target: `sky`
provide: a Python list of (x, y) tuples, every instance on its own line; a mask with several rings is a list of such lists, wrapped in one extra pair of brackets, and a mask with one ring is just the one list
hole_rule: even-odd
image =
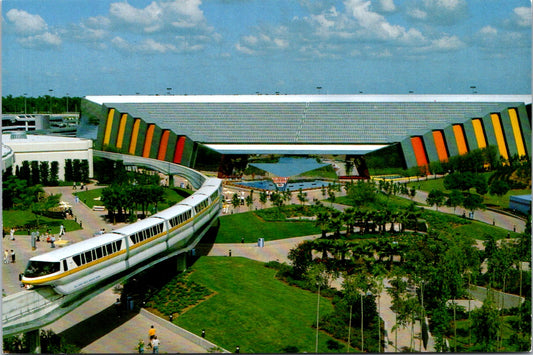
[(531, 2), (525, 0), (176, 0), (3, 0), (2, 5), (2, 96), (66, 96), (152, 94), (200, 95), (241, 94), (415, 94), (531, 94)]

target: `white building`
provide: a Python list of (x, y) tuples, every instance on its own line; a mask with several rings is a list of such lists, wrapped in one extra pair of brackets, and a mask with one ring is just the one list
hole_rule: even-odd
[(63, 180), (64, 176), (66, 159), (72, 159), (87, 160), (89, 164), (89, 176), (93, 177), (93, 142), (88, 139), (75, 138), (59, 136), (41, 135), (28, 135), (24, 132), (13, 132), (10, 134), (2, 134), (2, 149), (3, 153), (2, 164), (2, 172), (8, 167), (12, 165), (15, 172), (16, 166), (21, 167), (23, 161), (37, 161), (41, 162), (46, 161), (50, 162), (57, 161), (59, 165), (59, 179)]

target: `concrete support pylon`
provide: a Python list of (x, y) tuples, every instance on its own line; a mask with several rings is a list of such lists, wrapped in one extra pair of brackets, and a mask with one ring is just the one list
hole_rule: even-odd
[(40, 354), (41, 352), (40, 333), (40, 329), (36, 329), (25, 333), (25, 335), (30, 353)]
[(187, 253), (182, 253), (177, 255), (176, 260), (177, 270), (178, 272), (182, 272), (186, 271), (187, 267), (187, 262), (186, 264), (187, 258)]

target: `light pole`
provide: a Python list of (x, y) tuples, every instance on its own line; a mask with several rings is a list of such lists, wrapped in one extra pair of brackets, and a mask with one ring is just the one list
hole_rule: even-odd
[(470, 89), (474, 90), (471, 92), (474, 94), (476, 94), (477, 93), (476, 88), (476, 86), (472, 85), (471, 87), (470, 85)]
[(52, 112), (52, 94), (54, 90), (53, 89), (49, 89), (50, 95), (50, 107), (49, 111), (51, 115)]
[(316, 89), (318, 90), (318, 94), (322, 93), (321, 92), (322, 87), (321, 86), (317, 86)]
[(167, 94), (170, 95), (171, 93), (172, 88), (167, 88)]

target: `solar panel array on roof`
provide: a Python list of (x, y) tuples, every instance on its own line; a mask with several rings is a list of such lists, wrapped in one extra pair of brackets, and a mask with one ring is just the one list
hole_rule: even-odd
[(411, 135), (423, 134), (433, 129), (442, 129), (453, 123), (458, 123), (474, 117), (481, 117), (493, 111), (498, 111), (503, 104), (496, 102), (300, 102), (160, 102), (156, 103), (106, 103), (106, 106), (142, 119), (149, 123), (154, 123), (162, 129), (169, 129), (181, 135), (185, 135), (198, 142), (207, 143), (301, 143), (320, 144), (375, 143), (379, 144), (397, 142)]

